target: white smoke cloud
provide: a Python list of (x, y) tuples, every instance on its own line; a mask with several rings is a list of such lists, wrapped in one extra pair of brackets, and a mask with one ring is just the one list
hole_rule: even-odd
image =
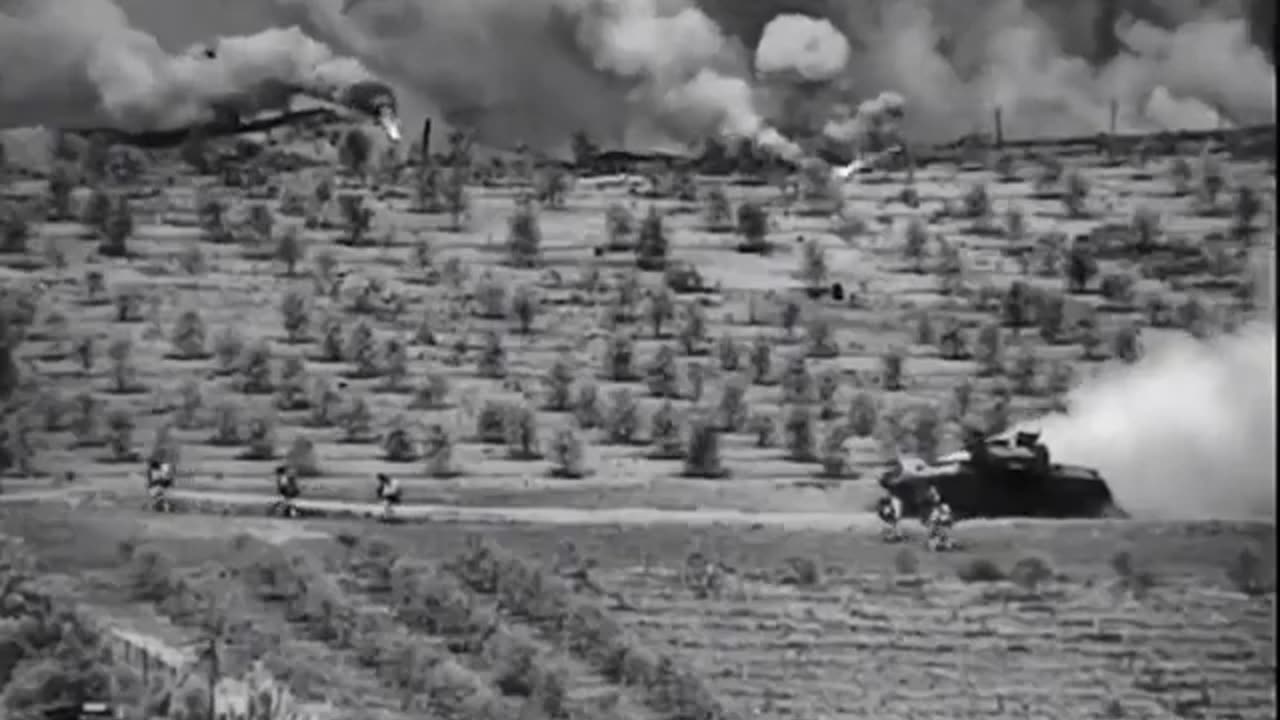
[(155, 37), (132, 26), (123, 11), (107, 0), (0, 0), (0, 113), (0, 129), (42, 124), (69, 127), (113, 126), (127, 131), (172, 128), (213, 119), (212, 103), (268, 107), (282, 105), (293, 91), (302, 91), (328, 98), (352, 83), (373, 78), (357, 60), (335, 56), (328, 47), (293, 28), (269, 28), (249, 36), (220, 37), (213, 45), (218, 55), (213, 60), (194, 50), (174, 53), (164, 49)]
[(760, 74), (792, 74), (805, 81), (824, 82), (835, 78), (846, 68), (852, 51), (845, 36), (827, 20), (792, 14), (775, 17), (765, 28), (755, 54), (755, 69)]
[[(196, 40), (295, 25), (341, 54), (353, 56), (397, 87), (408, 122), (428, 114), (467, 125), (491, 142), (508, 145), (522, 141), (550, 149), (584, 129), (603, 145), (692, 144), (709, 133), (753, 135), (778, 144), (780, 126), (789, 134), (820, 134), (836, 105), (853, 106), (886, 90), (901, 94), (908, 110), (900, 129), (912, 141), (946, 140), (990, 127), (993, 106), (1001, 105), (1008, 137), (1094, 132), (1106, 128), (1112, 102), (1118, 103), (1121, 131), (1204, 125), (1205, 114), (1219, 111), (1233, 124), (1274, 120), (1274, 68), (1268, 3), (1257, 0), (1185, 0), (1175, 3), (1132, 0), (792, 0), (363, 0), (344, 15), (342, 0), (226, 0), (199, 4), (164, 0), (116, 0), (129, 22), (106, 0), (0, 0), (0, 7), (12, 14), (64, 15), (60, 32), (76, 35), (55, 54), (28, 39), (19, 67), (29, 58), (70, 71), (100, 44), (133, 50), (114, 65), (165, 84), (162, 59)], [(14, 123), (19, 109), (63, 101), (75, 82), (67, 71), (64, 85), (47, 84), (39, 73), (5, 79), (0, 91)], [(782, 66), (809, 81), (835, 67), (840, 37), (847, 39), (848, 57), (823, 96), (762, 87), (758, 70)], [(17, 35), (5, 18), (3, 57), (14, 60)], [(92, 117), (91, 112), (79, 95), (70, 102), (76, 117)], [(835, 31), (812, 43), (823, 21)]]
[(1276, 521), (1276, 381), (1275, 260), (1272, 249), (1256, 251), (1251, 265), (1259, 317), (1232, 334), (1202, 342), (1185, 335), (1161, 341), (1140, 363), (1117, 370), (1083, 386), (1070, 396), (1070, 414), (1052, 416), (1039, 421), (1044, 440), (1058, 460), (1096, 467), (1104, 474), (1119, 505), (1135, 516), (1158, 519), (1222, 519)]
[(1094, 466), (1104, 474), (1119, 505), (1135, 516), (1162, 519), (1275, 519), (1276, 435), (1276, 339), (1274, 325), (1257, 324), (1210, 344), (1183, 337), (1164, 345), (1141, 362), (1086, 385), (1071, 396), (1071, 414), (1042, 420), (1043, 439), (1058, 460)]

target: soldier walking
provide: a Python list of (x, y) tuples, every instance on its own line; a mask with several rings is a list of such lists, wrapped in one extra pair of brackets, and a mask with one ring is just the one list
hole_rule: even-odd
[(954, 524), (954, 518), (951, 508), (943, 499), (935, 486), (930, 486), (926, 499), (927, 515), (926, 513), (927, 543), (928, 549), (932, 551), (946, 551), (955, 549), (956, 545), (950, 535), (950, 531)]
[(882, 540), (887, 543), (896, 543), (905, 540), (905, 535), (900, 526), (903, 513), (903, 506), (901, 500), (893, 494), (889, 494), (882, 497), (877, 504), (877, 514), (885, 526), (882, 530)]

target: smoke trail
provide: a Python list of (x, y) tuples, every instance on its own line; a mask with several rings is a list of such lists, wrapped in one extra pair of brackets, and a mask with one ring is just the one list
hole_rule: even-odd
[(1165, 519), (1235, 519), (1276, 520), (1276, 356), (1274, 258), (1268, 250), (1258, 287), (1266, 315), (1233, 334), (1204, 343), (1184, 336), (1157, 347), (1146, 359), (1083, 386), (1070, 397), (1070, 413), (1042, 419), (1043, 438), (1058, 460), (1095, 466), (1105, 475), (1119, 504), (1135, 516)]
[(372, 78), (356, 59), (336, 57), (327, 47), (295, 29), (271, 28), (250, 36), (224, 37), (211, 45), (217, 56), (213, 60), (194, 49), (176, 54), (163, 49), (155, 37), (131, 26), (125, 14), (109, 0), (0, 0), (0, 128), (42, 124), (69, 127), (109, 126), (133, 131), (172, 128), (213, 119), (215, 104), (253, 108), (282, 106), (293, 92), (304, 92), (331, 99), (350, 84)]

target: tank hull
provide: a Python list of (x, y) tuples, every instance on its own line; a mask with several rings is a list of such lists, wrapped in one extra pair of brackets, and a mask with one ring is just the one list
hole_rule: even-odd
[(886, 489), (902, 501), (905, 515), (921, 516), (927, 512), (927, 490), (934, 486), (959, 518), (987, 518), (1016, 517), (1065, 519), (1123, 517), (1123, 511), (1117, 506), (1107, 483), (1095, 472), (1081, 468), (1055, 467), (1045, 474), (1019, 468), (988, 468), (980, 470), (968, 464), (961, 464), (954, 470), (925, 476), (886, 478), (882, 483)]

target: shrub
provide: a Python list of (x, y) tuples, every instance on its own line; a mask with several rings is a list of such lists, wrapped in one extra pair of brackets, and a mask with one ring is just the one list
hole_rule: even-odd
[(301, 292), (291, 289), (282, 297), (280, 310), (286, 335), (286, 341), (290, 343), (301, 343), (308, 341), (308, 332), (310, 324), (310, 311), (308, 299)]
[(302, 435), (297, 435), (293, 440), (285, 456), (285, 463), (300, 477), (319, 477), (321, 473), (314, 444), (310, 439)]
[(494, 331), (488, 331), (483, 335), (481, 347), (477, 362), (477, 374), (481, 377), (497, 379), (505, 378), (507, 371), (507, 353), (500, 334)]
[(995, 561), (985, 558), (975, 558), (962, 565), (957, 569), (957, 576), (966, 583), (988, 583), (999, 582), (1007, 578), (1004, 571)]
[(541, 261), (541, 250), (542, 234), (536, 211), (530, 202), (524, 201), (519, 203), (508, 223), (507, 250), (509, 262), (516, 267), (537, 267)]
[(115, 313), (116, 322), (127, 323), (136, 323), (143, 321), (143, 304), (146, 296), (139, 290), (135, 288), (118, 291), (114, 297)]
[(704, 478), (721, 478), (728, 475), (728, 471), (723, 465), (720, 451), (719, 432), (714, 423), (710, 422), (705, 418), (696, 418), (691, 422), (687, 452), (685, 457), (684, 476)]
[(142, 392), (146, 389), (137, 381), (137, 371), (134, 361), (134, 346), (132, 340), (127, 337), (115, 339), (108, 348), (107, 354), (111, 361), (111, 384), (110, 391), (117, 394), (130, 394)]
[(732, 375), (726, 379), (721, 388), (715, 416), (715, 425), (723, 431), (737, 432), (742, 430), (749, 417), (749, 407), (746, 397), (748, 385), (740, 375)]
[(758, 412), (751, 415), (747, 424), (747, 431), (755, 438), (754, 443), (757, 448), (769, 448), (775, 446), (777, 430), (776, 423), (772, 416), (763, 412)]
[(647, 214), (640, 226), (636, 246), (636, 262), (639, 269), (650, 271), (660, 271), (666, 268), (669, 244), (664, 227), (662, 217), (654, 206), (650, 206)]
[(571, 356), (563, 353), (554, 360), (547, 373), (544, 382), (547, 389), (547, 393), (544, 403), (544, 409), (554, 412), (566, 412), (572, 409), (573, 393), (573, 387), (576, 380), (576, 370)]
[(835, 334), (835, 329), (829, 317), (816, 313), (811, 316), (806, 324), (806, 339), (808, 356), (814, 358), (834, 358), (839, 356), (840, 350)]
[(426, 465), (426, 472), (429, 477), (444, 478), (456, 476), (460, 472), (454, 463), (453, 452), (453, 439), (447, 430), (440, 424), (433, 424), (428, 428), (423, 445), (423, 454)]
[(347, 443), (367, 443), (372, 441), (375, 437), (372, 426), (373, 417), (367, 401), (362, 395), (356, 395), (338, 418), (342, 428), (341, 441)]
[(851, 434), (847, 426), (835, 423), (828, 428), (823, 440), (819, 459), (822, 466), (821, 473), (824, 477), (833, 478), (845, 478), (850, 476), (851, 470), (844, 444)]
[(175, 324), (170, 340), (172, 347), (171, 356), (178, 359), (188, 360), (203, 359), (209, 357), (205, 344), (207, 331), (204, 321), (198, 311), (188, 310), (182, 313)]
[(607, 345), (605, 349), (603, 373), (605, 378), (616, 382), (628, 382), (636, 379), (636, 373), (634, 367), (634, 341), (630, 336), (616, 332), (608, 338)]
[(901, 349), (894, 348), (881, 357), (881, 370), (880, 383), (882, 388), (891, 392), (905, 390), (904, 374), (905, 354)]
[(739, 206), (737, 214), (737, 224), (738, 232), (743, 239), (739, 246), (740, 251), (754, 253), (766, 253), (771, 249), (767, 238), (769, 221), (768, 214), (762, 206), (754, 202), (746, 201)]
[(784, 442), (788, 459), (797, 462), (812, 462), (817, 460), (816, 445), (814, 434), (814, 422), (812, 414), (805, 406), (794, 406), (787, 411), (783, 426)]
[(717, 342), (716, 353), (722, 371), (731, 373), (739, 371), (741, 355), (741, 348), (735, 339), (730, 335), (726, 334), (721, 336)]
[(646, 378), (649, 391), (652, 396), (663, 398), (673, 398), (679, 396), (679, 375), (675, 351), (670, 345), (663, 344), (657, 350), (646, 369)]
[(855, 437), (867, 438), (873, 435), (877, 426), (878, 414), (878, 406), (873, 396), (865, 391), (859, 391), (851, 400), (847, 418), (847, 423), (850, 430)]
[(653, 333), (653, 337), (658, 338), (663, 337), (663, 326), (675, 319), (676, 309), (676, 302), (674, 294), (669, 288), (663, 287), (648, 293), (644, 309), (644, 315)]
[(430, 410), (443, 409), (449, 407), (450, 403), (448, 398), (450, 390), (448, 378), (444, 375), (437, 372), (428, 372), (421, 382), (415, 388), (408, 407), (415, 410)]
[(604, 426), (607, 442), (614, 444), (634, 444), (636, 433), (639, 428), (639, 410), (634, 397), (630, 391), (624, 388), (619, 388), (611, 393), (604, 419)]
[(672, 404), (669, 400), (663, 402), (650, 418), (650, 428), (649, 437), (652, 448), (650, 457), (654, 459), (683, 459), (686, 454), (682, 435), (680, 417)]
[(133, 434), (135, 429), (135, 424), (131, 413), (123, 409), (114, 409), (107, 414), (107, 426), (108, 434), (107, 443), (110, 454), (110, 459), (115, 462), (136, 462), (140, 455), (135, 451)]
[(475, 425), (475, 438), (477, 442), (488, 444), (502, 444), (506, 442), (506, 418), (509, 412), (510, 402), (496, 399), (486, 399), (481, 406), (476, 416)]
[(246, 450), (241, 454), (242, 459), (257, 460), (269, 460), (277, 458), (277, 423), (275, 417), (268, 412), (263, 412), (253, 417), (248, 421), (245, 436)]
[(1009, 579), (1022, 589), (1028, 592), (1036, 592), (1045, 583), (1052, 579), (1054, 575), (1051, 567), (1045, 559), (1037, 556), (1028, 556), (1018, 560), (1009, 571)]
[(571, 479), (579, 479), (587, 476), (589, 472), (585, 465), (585, 456), (584, 441), (581, 435), (571, 427), (563, 427), (558, 429), (552, 439), (549, 450), (549, 456), (551, 463), (551, 474), (555, 477)]
[(685, 306), (678, 335), (678, 340), (680, 348), (684, 355), (689, 356), (703, 355), (706, 351), (707, 333), (707, 320), (706, 315), (701, 306), (695, 303), (690, 303)]
[(574, 398), (572, 411), (578, 426), (584, 429), (593, 429), (600, 426), (603, 422), (603, 418), (598, 395), (598, 387), (593, 383), (588, 381), (580, 385)]
[(529, 406), (522, 404), (507, 405), (503, 420), (503, 431), (510, 458), (516, 460), (536, 460), (542, 457), (538, 436), (537, 414)]
[(238, 446), (242, 444), (242, 436), (241, 415), (239, 407), (227, 400), (217, 405), (213, 411), (213, 434), (208, 441), (210, 445), (227, 447)]
[(756, 335), (748, 352), (748, 361), (750, 368), (750, 376), (752, 384), (765, 385), (772, 382), (773, 368), (773, 345), (765, 335)]
[(273, 364), (273, 354), (269, 343), (265, 340), (260, 340), (246, 348), (238, 361), (239, 369), (236, 385), (238, 391), (248, 395), (265, 395), (274, 393), (276, 389)]
[(398, 415), (391, 419), (388, 429), (382, 439), (383, 458), (389, 462), (402, 463), (414, 462), (419, 459), (417, 444), (412, 428), (404, 416)]

